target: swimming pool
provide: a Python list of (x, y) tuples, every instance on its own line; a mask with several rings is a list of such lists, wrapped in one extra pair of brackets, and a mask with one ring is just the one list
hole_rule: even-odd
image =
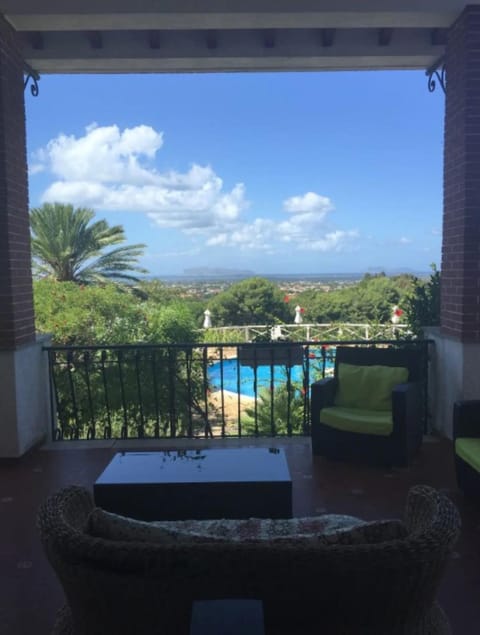
[[(236, 357), (211, 364), (208, 370), (209, 383), (212, 390), (221, 390), (222, 385), (221, 378), (221, 367), (223, 363), (223, 389), (237, 394), (239, 388), (239, 394), (251, 397), (255, 397), (254, 382), (254, 370), (251, 366), (239, 365)], [(287, 382), (287, 371), (285, 365), (277, 365), (272, 367), (268, 365), (257, 366), (257, 395), (263, 388), (270, 388), (273, 373), (273, 381), (275, 388)], [(303, 384), (304, 374), (304, 369), (302, 365), (296, 365), (291, 367), (290, 379), (292, 383)], [(309, 369), (310, 376), (308, 381), (313, 382), (320, 374), (322, 359), (311, 359)], [(326, 370), (333, 368), (333, 362), (327, 359)]]

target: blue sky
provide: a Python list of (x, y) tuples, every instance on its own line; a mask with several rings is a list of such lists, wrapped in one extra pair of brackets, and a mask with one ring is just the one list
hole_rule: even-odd
[(111, 224), (123, 224), (129, 243), (143, 242), (147, 245), (142, 263), (154, 275), (179, 274), (191, 267), (246, 269), (259, 273), (317, 273), (383, 271), (428, 271), (432, 262), (440, 267), (441, 240), (444, 95), (440, 90), (429, 94), (424, 71), (229, 74), (45, 76), (40, 80), (40, 95), (35, 99), (26, 90), (27, 136), (30, 178), (30, 206), (35, 207), (46, 201), (61, 201), (91, 207)]

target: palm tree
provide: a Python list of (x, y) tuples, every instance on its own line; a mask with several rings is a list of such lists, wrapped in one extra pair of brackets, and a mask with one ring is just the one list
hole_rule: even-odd
[[(275, 388), (273, 392), (268, 388), (265, 388), (260, 391), (258, 396), (257, 411), (256, 415), (257, 419), (258, 431), (261, 434), (270, 434), (272, 430), (272, 413), (273, 415), (273, 423), (276, 434), (285, 434), (289, 432), (289, 424), (292, 431), (297, 433), (301, 431), (304, 418), (304, 400), (299, 386), (292, 382), (291, 384), (285, 383)], [(248, 419), (242, 422), (245, 434), (255, 434), (255, 409), (253, 406), (244, 409)]]
[(130, 280), (138, 280), (134, 273), (147, 273), (137, 262), (143, 252), (146, 245), (140, 244), (118, 247), (106, 252), (107, 248), (125, 241), (125, 234), (122, 225), (109, 226), (105, 219), (91, 223), (95, 216), (95, 211), (87, 208), (74, 208), (72, 204), (46, 203), (40, 207), (32, 209), (30, 213), (32, 240), (32, 254), (35, 275), (52, 277), (59, 281), (71, 281), (83, 283)]

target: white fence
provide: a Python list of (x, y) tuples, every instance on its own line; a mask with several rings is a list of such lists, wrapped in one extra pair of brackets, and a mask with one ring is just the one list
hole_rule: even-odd
[(273, 340), (279, 340), (284, 339), (300, 341), (356, 340), (365, 341), (383, 339), (387, 340), (411, 334), (406, 325), (390, 323), (383, 324), (327, 323), (321, 324), (317, 323), (303, 324), (285, 324), (273, 326), (267, 325), (256, 325), (213, 327), (203, 330), (208, 332), (208, 340), (212, 342), (249, 342), (264, 338), (269, 338)]

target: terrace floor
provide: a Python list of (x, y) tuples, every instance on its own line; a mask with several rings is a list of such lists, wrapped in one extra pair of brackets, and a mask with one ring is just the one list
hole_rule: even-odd
[(480, 614), (480, 507), (463, 497), (456, 487), (451, 442), (433, 437), (426, 438), (418, 458), (411, 467), (391, 470), (333, 462), (318, 458), (312, 459), (309, 439), (301, 437), (293, 439), (247, 439), (170, 441), (160, 444), (156, 441), (64, 442), (36, 449), (19, 460), (0, 460), (0, 625), (0, 634), (5, 635), (45, 635), (50, 632), (56, 609), (63, 604), (62, 590), (43, 554), (35, 525), (38, 506), (47, 496), (62, 487), (73, 483), (91, 487), (116, 451), (130, 449), (167, 449), (251, 446), (284, 447), (293, 480), (293, 516), (317, 515), (323, 513), (348, 513), (368, 520), (391, 517), (402, 517), (407, 491), (411, 485), (422, 483), (444, 490), (458, 506), (462, 519), (462, 532), (440, 590), (439, 599), (450, 620), (454, 634), (471, 635), (479, 633)]

